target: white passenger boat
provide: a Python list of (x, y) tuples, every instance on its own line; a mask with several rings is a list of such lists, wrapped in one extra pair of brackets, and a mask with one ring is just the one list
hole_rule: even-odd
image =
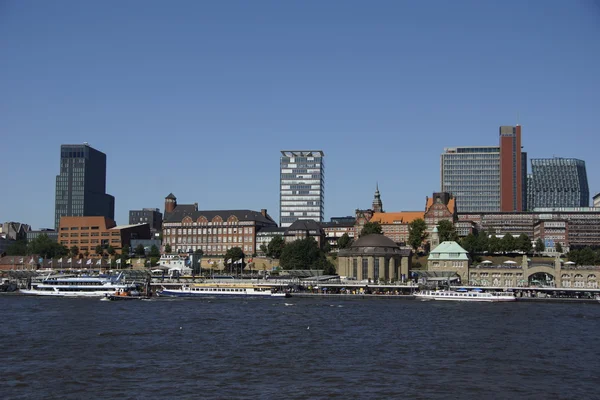
[(420, 300), (432, 300), (455, 301), (487, 302), (502, 302), (515, 301), (516, 299), (512, 293), (504, 292), (492, 292), (470, 291), (433, 290), (428, 290), (415, 293), (415, 297)]
[(215, 296), (224, 297), (229, 296), (236, 297), (240, 296), (253, 297), (290, 297), (289, 293), (276, 291), (269, 287), (262, 287), (249, 284), (221, 283), (217, 284), (212, 283), (206, 284), (185, 285), (178, 289), (164, 288), (156, 293), (160, 296), (169, 297), (206, 297)]
[(76, 277), (49, 276), (39, 282), (32, 282), (30, 289), (20, 289), (21, 293), (27, 295), (49, 296), (70, 297), (103, 297), (114, 294), (115, 292), (131, 290), (136, 288), (136, 284), (128, 284), (121, 281), (122, 273), (117, 276), (99, 277), (84, 276)]

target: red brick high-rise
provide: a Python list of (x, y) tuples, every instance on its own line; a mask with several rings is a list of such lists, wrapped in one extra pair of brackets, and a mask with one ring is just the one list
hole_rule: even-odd
[(500, 211), (504, 212), (523, 211), (525, 206), (524, 202), (526, 179), (526, 153), (522, 153), (521, 148), (521, 126), (501, 126), (499, 130), (500, 142)]

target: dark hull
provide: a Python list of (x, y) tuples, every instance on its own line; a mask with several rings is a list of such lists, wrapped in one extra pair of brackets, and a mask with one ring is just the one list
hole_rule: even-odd
[(123, 296), (113, 295), (109, 295), (105, 297), (111, 301), (125, 301), (138, 300), (149, 299), (149, 297), (147, 296)]

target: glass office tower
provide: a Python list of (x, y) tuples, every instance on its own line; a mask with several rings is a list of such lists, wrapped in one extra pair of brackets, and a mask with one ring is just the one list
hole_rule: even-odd
[(446, 148), (441, 156), (441, 191), (450, 193), (455, 196), (458, 212), (495, 212), (500, 210), (500, 148), (496, 146), (485, 146), (483, 147), (464, 147)]
[(281, 152), (280, 165), (280, 227), (287, 227), (299, 219), (310, 219), (320, 222), (324, 221), (324, 153), (320, 150), (290, 150)]
[(531, 174), (529, 178), (529, 185), (531, 185), (528, 191), (528, 201), (530, 209), (539, 208), (578, 207), (588, 207), (590, 198), (585, 162), (582, 160), (570, 158), (552, 158), (550, 159), (531, 159)]
[(55, 207), (55, 227), (58, 231), (61, 216), (104, 216), (114, 220), (114, 197), (106, 193), (106, 155), (85, 143), (72, 145), (61, 145), (60, 173), (56, 178)]

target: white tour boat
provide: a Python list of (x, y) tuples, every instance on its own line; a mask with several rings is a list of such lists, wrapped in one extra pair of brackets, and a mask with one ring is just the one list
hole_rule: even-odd
[(117, 275), (119, 276), (97, 277), (86, 276), (76, 277), (49, 276), (38, 282), (32, 282), (31, 289), (20, 289), (20, 292), (27, 295), (49, 296), (70, 297), (103, 297), (114, 294), (115, 292), (131, 290), (136, 288), (136, 284), (129, 284), (121, 282), (122, 274)]
[(415, 298), (422, 300), (432, 300), (455, 301), (488, 302), (502, 302), (515, 301), (516, 299), (512, 293), (504, 292), (493, 292), (471, 291), (432, 290), (428, 290), (415, 293)]
[(178, 289), (164, 288), (156, 293), (160, 296), (169, 297), (188, 297), (229, 296), (236, 297), (240, 296), (253, 297), (290, 297), (290, 294), (285, 292), (278, 292), (269, 287), (262, 287), (249, 284), (223, 283), (210, 283), (206, 284), (196, 284), (191, 286), (185, 285)]

